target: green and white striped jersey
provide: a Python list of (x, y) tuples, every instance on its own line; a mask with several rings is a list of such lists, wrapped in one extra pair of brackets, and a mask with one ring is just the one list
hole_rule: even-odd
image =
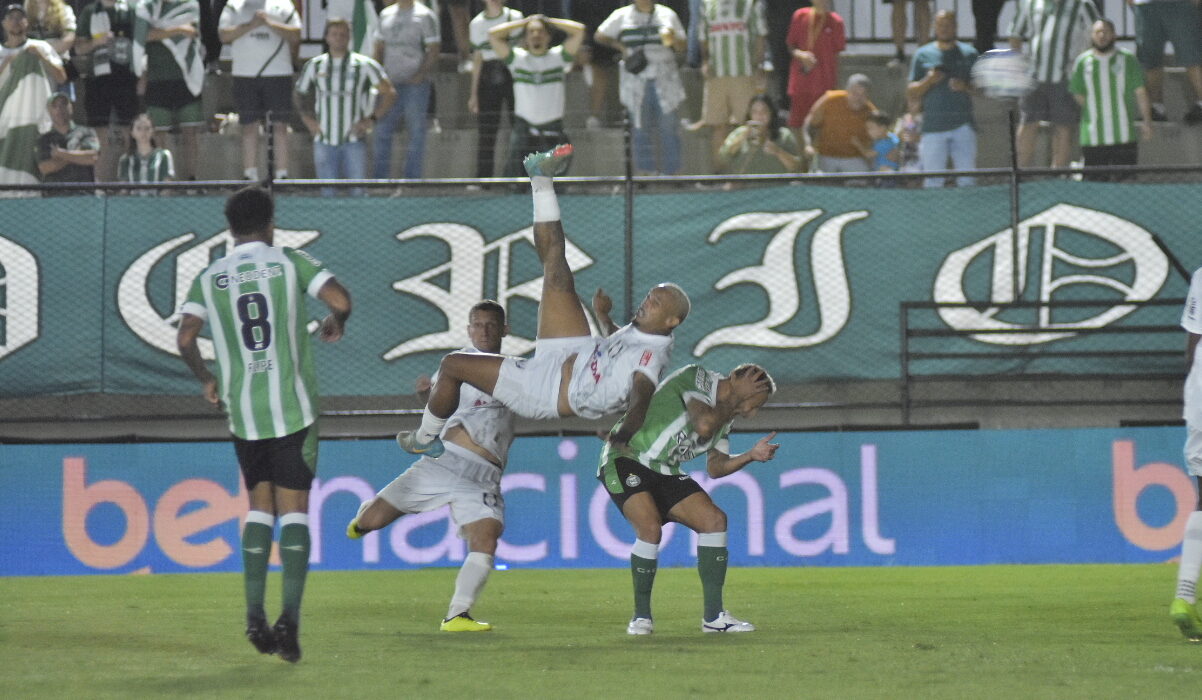
[(710, 77), (745, 77), (753, 75), (754, 70), (763, 57), (752, 55), (755, 37), (764, 37), (767, 33), (763, 6), (760, 0), (704, 0), (702, 20), (708, 50)]
[(388, 79), (383, 67), (371, 57), (352, 52), (343, 58), (333, 58), (328, 53), (315, 56), (305, 64), (295, 88), (297, 93), (305, 95), (315, 91), (315, 109), (321, 132), (317, 140), (328, 145), (335, 146), (359, 140), (352, 134), (352, 126), (374, 111), (377, 95), (376, 86)]
[(1092, 49), (1078, 57), (1069, 84), (1069, 91), (1085, 98), (1080, 125), (1080, 143), (1084, 146), (1101, 146), (1134, 143), (1140, 139), (1134, 121), (1138, 113), (1135, 91), (1144, 85), (1144, 72), (1133, 53), (1122, 49), (1117, 49), (1108, 55), (1099, 56)]
[(301, 250), (270, 246), (258, 241), (238, 245), (225, 257), (213, 263), (197, 277), (180, 312), (208, 320), (218, 365), (218, 392), (228, 412), (231, 432), (239, 438), (250, 440), (283, 437), (313, 424), (317, 414), (317, 385), (306, 325), (306, 313), (302, 292), (316, 297), (323, 284), (334, 276), (320, 262)]
[[(664, 379), (657, 388), (649, 405), (643, 425), (630, 440), (629, 445), (637, 462), (650, 469), (666, 475), (682, 475), (681, 465), (713, 448), (725, 453), (730, 450), (726, 437), (731, 428), (731, 422), (726, 423), (708, 440), (701, 440), (689, 420), (688, 403), (694, 399), (712, 407), (716, 403), (718, 383), (722, 375), (709, 371), (698, 365), (687, 365)], [(606, 442), (600, 457), (599, 476), (604, 478), (607, 465), (622, 456)], [(625, 417), (612, 428), (611, 435), (620, 429), (624, 421)]]
[(1092, 0), (1020, 0), (1010, 30), (1010, 36), (1019, 37), (1030, 42), (1029, 54), (1032, 60), (1035, 79), (1042, 83), (1063, 83), (1068, 80), (1075, 58), (1089, 46), (1090, 26), (1101, 16)]
[[(157, 148), (143, 158), (138, 152), (126, 153), (120, 157), (118, 165), (118, 180), (122, 182), (141, 183), (156, 183), (174, 180), (175, 174), (172, 155), (170, 151), (164, 148)], [(147, 190), (141, 190), (140, 194), (152, 194)]]

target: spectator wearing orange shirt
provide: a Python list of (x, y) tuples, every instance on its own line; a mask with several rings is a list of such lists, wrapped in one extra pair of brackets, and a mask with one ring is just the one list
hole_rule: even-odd
[(876, 108), (869, 98), (870, 79), (865, 74), (854, 74), (848, 80), (846, 90), (833, 90), (826, 92), (814, 105), (801, 128), (807, 157), (816, 158), (814, 171), (824, 173), (866, 172), (866, 163), (856, 141), (868, 143), (867, 120)]

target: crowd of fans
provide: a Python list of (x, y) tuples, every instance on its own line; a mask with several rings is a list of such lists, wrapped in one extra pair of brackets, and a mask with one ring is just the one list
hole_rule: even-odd
[[(199, 135), (214, 119), (202, 107), (202, 89), (226, 45), (241, 136), (242, 178), (258, 181), (265, 173), (258, 163), (262, 133), (274, 135), (274, 177), (289, 177), (289, 131), (307, 129), (319, 179), (421, 178), (435, 99), (433, 78), (441, 53), (455, 53), (455, 69), (471, 76), (466, 110), (476, 116), (479, 131), (477, 177), (520, 176), (520, 155), (567, 141), (565, 75), (580, 70), (590, 89), (584, 124), (590, 129), (607, 125), (607, 98), (616, 80), (618, 99), (632, 126), (636, 174), (682, 173), (682, 129), (708, 132), (713, 168), (720, 174), (972, 170), (976, 165), (973, 65), (994, 44), (1004, 0), (974, 0), (975, 42), (960, 41), (954, 11), (932, 12), (931, 0), (890, 0), (893, 41), (906, 105), (891, 116), (875, 106), (869, 76), (857, 73), (839, 85), (839, 57), (848, 44), (844, 20), (827, 0), (392, 0), (382, 8), (367, 0), (328, 0), (323, 54), (300, 60), (302, 21), (295, 0), (92, 0), (73, 7), (62, 0), (28, 0), (3, 7), (0, 89), (9, 130), (0, 141), (0, 183), (192, 180), (197, 176)], [(1051, 166), (1067, 166), (1076, 140), (1088, 165), (1133, 164), (1152, 121), (1166, 121), (1163, 94), (1165, 44), (1169, 42), (1194, 94), (1184, 122), (1202, 124), (1202, 29), (1195, 0), (1133, 0), (1137, 50), (1134, 54), (1114, 47), (1114, 25), (1103, 17), (1098, 0), (1016, 0), (1008, 44), (1029, 56), (1036, 88), (1023, 100), (1017, 141), (1020, 166), (1033, 165), (1038, 124), (1052, 123)], [(686, 94), (681, 67), (697, 67), (702, 77), (701, 111), (696, 121), (682, 120)], [(407, 137), (401, 168), (392, 165), (394, 134), (403, 129)], [(505, 163), (494, 158), (505, 136), (510, 157)], [(443, 26), (448, 22), (453, 46), (443, 50)], [(959, 187), (973, 184), (971, 176), (952, 178)], [(905, 52), (910, 35), (918, 41), (912, 56)], [(934, 175), (925, 186), (952, 184)]]

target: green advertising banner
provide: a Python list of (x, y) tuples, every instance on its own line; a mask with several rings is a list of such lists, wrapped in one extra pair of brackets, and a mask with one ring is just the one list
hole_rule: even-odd
[[(1191, 270), (1197, 263), (1198, 186), (1045, 182), (1023, 185), (1018, 228), (1011, 231), (1010, 192), (1003, 186), (936, 191), (802, 186), (635, 196), (632, 305), (656, 282), (675, 281), (692, 295), (693, 313), (677, 332), (673, 365), (699, 360), (720, 371), (747, 360), (765, 364), (784, 384), (826, 379), (891, 379), (899, 376), (901, 302), (962, 303), (921, 313), (913, 321), (928, 329), (984, 332), (935, 339), (927, 350), (1000, 353), (987, 360), (941, 359), (939, 372), (1001, 372), (1029, 366), (1050, 352), (1089, 351), (1091, 356), (1038, 364), (1039, 371), (1123, 372), (1131, 360), (1107, 352), (1159, 347), (1166, 342), (1135, 331), (1146, 325), (1175, 326), (1181, 313), (1177, 306), (1134, 307), (1129, 302), (1181, 298), (1188, 287), (1154, 239), (1155, 234)], [(195, 275), (229, 246), (220, 197), (74, 197), (9, 201), (0, 241), (0, 392), (5, 397), (79, 392), (195, 394), (195, 385), (175, 353), (176, 310)], [(343, 342), (315, 347), (325, 395), (385, 395), (409, 393), (414, 378), (435, 368), (439, 355), (466, 345), (467, 310), (481, 298), (497, 298), (509, 311), (513, 331), (504, 350), (518, 355), (531, 350), (542, 273), (531, 241), (528, 195), (326, 199), (299, 196), (278, 198), (276, 244), (302, 248), (327, 264), (352, 292), (356, 309)], [(619, 196), (566, 194), (559, 198), (578, 290), (585, 302), (602, 286), (622, 310), (627, 286), (623, 199)], [(1101, 301), (1093, 307), (1005, 308), (1007, 301)], [(1159, 366), (1143, 365), (1135, 371), (1178, 369), (1179, 357)]]

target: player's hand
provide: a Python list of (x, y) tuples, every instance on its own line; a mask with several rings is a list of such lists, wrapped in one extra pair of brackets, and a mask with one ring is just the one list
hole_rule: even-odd
[(206, 400), (211, 404), (217, 407), (220, 407), (220, 402), (217, 390), (216, 378), (211, 378), (203, 383), (203, 394)]
[(322, 321), (317, 332), (319, 338), (324, 342), (334, 342), (340, 339), (344, 333), (344, 324), (333, 314), (328, 314)]
[(773, 459), (777, 450), (781, 445), (769, 442), (777, 435), (777, 431), (773, 431), (756, 442), (754, 446), (746, 453), (752, 460), (760, 462), (766, 462)]
[(598, 288), (594, 294), (592, 300), (592, 304), (595, 314), (607, 316), (612, 312), (613, 305), (612, 300), (605, 292), (603, 288)]
[(432, 389), (432, 384), (431, 377), (426, 374), (419, 375), (415, 381), (414, 388), (416, 394), (422, 394), (429, 393)]

